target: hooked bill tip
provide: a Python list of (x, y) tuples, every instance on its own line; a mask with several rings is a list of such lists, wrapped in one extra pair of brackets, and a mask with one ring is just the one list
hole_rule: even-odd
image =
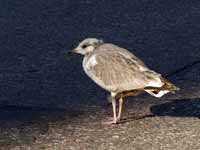
[(65, 54), (69, 55), (74, 53), (73, 50), (72, 50), (65, 52)]

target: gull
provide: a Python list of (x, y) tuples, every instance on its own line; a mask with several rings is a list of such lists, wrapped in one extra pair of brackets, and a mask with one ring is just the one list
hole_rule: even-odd
[[(150, 69), (146, 66), (142, 60), (137, 57), (132, 53), (126, 49), (120, 47), (116, 45), (109, 43), (105, 43), (101, 40), (94, 38), (87, 38), (78, 44), (79, 45), (71, 52), (80, 54), (84, 56), (82, 64), (84, 70), (87, 75), (98, 85), (109, 92), (113, 110), (113, 117), (111, 121), (105, 122), (107, 124), (115, 124), (120, 122), (124, 97), (129, 96), (135, 96), (143, 92), (146, 92), (155, 97), (159, 98), (166, 94), (170, 92), (174, 93), (176, 90), (180, 89), (166, 79), (160, 74)], [(119, 101), (118, 110), (117, 114), (116, 103), (117, 98)]]

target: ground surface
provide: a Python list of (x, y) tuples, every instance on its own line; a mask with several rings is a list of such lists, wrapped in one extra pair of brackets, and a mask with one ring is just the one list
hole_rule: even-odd
[(106, 126), (100, 123), (112, 114), (110, 106), (106, 105), (106, 92), (93, 83), (84, 73), (81, 67), (81, 56), (65, 56), (65, 52), (71, 49), (81, 40), (87, 37), (97, 37), (129, 49), (145, 61), (149, 67), (165, 75), (170, 74), (186, 65), (191, 64), (200, 58), (200, 1), (196, 0), (174, 1), (127, 0), (124, 4), (120, 1), (105, 1), (101, 0), (95, 1), (86, 0), (72, 1), (67, 0), (33, 1), (18, 1), (8, 0), (0, 2), (0, 101), (0, 149), (5, 150), (10, 149), (14, 150), (43, 149), (47, 150), (84, 149), (88, 150), (99, 149), (161, 150), (200, 150), (200, 64), (191, 65), (186, 69), (169, 77), (171, 81), (182, 89), (175, 95), (168, 95), (158, 100), (146, 94), (136, 97), (127, 98), (124, 108), (122, 123), (114, 126)]

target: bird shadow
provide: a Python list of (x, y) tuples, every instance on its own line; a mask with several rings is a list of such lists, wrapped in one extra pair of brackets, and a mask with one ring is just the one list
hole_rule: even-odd
[(155, 105), (151, 106), (150, 110), (151, 112), (154, 116), (163, 116), (180, 117), (195, 117), (200, 118), (200, 99), (193, 99), (187, 98), (189, 99), (173, 100), (173, 101), (162, 104)]
[(145, 115), (141, 116), (134, 116), (126, 118), (121, 119), (119, 123), (119, 124), (123, 124), (129, 122), (135, 121), (137, 120), (141, 120), (146, 118), (150, 118), (158, 116), (159, 117), (167, 116), (172, 117), (192, 117), (199, 118), (200, 120), (200, 99), (193, 99), (187, 98), (189, 99), (183, 99), (168, 101), (161, 104), (157, 104), (150, 106), (150, 114)]
[(149, 114), (147, 115), (141, 116), (137, 116), (125, 118), (121, 119), (119, 123), (117, 124), (122, 124), (134, 121), (138, 120), (142, 120), (142, 119), (155, 117), (155, 115), (153, 114)]

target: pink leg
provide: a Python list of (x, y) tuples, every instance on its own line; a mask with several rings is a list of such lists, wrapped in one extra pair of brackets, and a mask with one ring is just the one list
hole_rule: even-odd
[(123, 97), (121, 96), (119, 100), (119, 109), (117, 119), (117, 121), (120, 121), (122, 111), (123, 105)]
[(116, 109), (116, 101), (115, 97), (112, 97), (112, 101), (113, 113), (113, 120), (111, 121), (107, 121), (102, 124), (108, 124), (108, 125), (112, 124), (116, 124), (117, 122)]

